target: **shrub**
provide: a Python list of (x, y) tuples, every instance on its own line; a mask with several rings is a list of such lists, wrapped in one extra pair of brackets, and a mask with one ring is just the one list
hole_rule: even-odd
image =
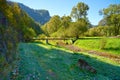
[(105, 49), (105, 47), (107, 43), (107, 39), (106, 38), (102, 38), (100, 41), (100, 49)]

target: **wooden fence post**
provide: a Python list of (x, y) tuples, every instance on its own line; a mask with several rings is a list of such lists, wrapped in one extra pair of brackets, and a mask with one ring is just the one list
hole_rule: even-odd
[(48, 42), (48, 39), (46, 39), (46, 44), (50, 44)]

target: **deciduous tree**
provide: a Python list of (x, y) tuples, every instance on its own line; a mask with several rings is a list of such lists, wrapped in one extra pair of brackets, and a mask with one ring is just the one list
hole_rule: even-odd
[(107, 25), (115, 27), (113, 29), (113, 33), (116, 37), (116, 35), (120, 35), (120, 4), (111, 4), (108, 8), (105, 8), (100, 12), (104, 15), (104, 19), (105, 17), (107, 21)]
[(86, 4), (82, 2), (80, 2), (75, 6), (73, 7), (71, 12), (71, 16), (76, 19), (76, 21), (80, 19), (81, 18), (86, 18), (87, 14), (88, 9), (89, 11), (89, 6)]
[(57, 15), (56, 15), (52, 17), (49, 22), (45, 24), (44, 28), (46, 33), (51, 34), (57, 31), (60, 27), (61, 22), (61, 18)]

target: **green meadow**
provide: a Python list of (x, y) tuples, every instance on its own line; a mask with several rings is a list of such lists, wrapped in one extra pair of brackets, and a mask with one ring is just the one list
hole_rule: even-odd
[[(118, 38), (89, 38), (91, 39), (87, 38), (85, 39), (80, 39), (75, 42), (75, 45), (81, 48), (83, 48), (89, 50), (95, 50), (103, 52), (108, 52), (114, 54), (120, 55), (120, 39)], [(103, 49), (100, 48), (103, 47)]]
[[(18, 63), (17, 63), (19, 67), (19, 74), (15, 80), (119, 80), (120, 78), (120, 64), (117, 63), (110, 59), (99, 56), (86, 53), (80, 52), (74, 52), (62, 47), (57, 46), (48, 44), (49, 45), (47, 45), (43, 43), (38, 42), (36, 43), (20, 43), (18, 48), (19, 56), (20, 59)], [(80, 69), (77, 65), (77, 62), (79, 58), (86, 60), (87, 62), (97, 70), (97, 73), (95, 74), (85, 70)], [(76, 43), (81, 41), (83, 46), (83, 41), (79, 40)], [(96, 39), (95, 41), (97, 41)], [(85, 47), (84, 45), (83, 47)]]

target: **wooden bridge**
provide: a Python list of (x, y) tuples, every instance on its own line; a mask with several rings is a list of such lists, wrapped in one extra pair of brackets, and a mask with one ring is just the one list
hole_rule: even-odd
[(57, 38), (49, 37), (47, 38), (35, 38), (30, 40), (71, 40), (75, 38), (59, 38), (55, 37)]
[[(71, 40), (73, 44), (77, 39), (94, 39), (92, 38), (74, 38), (76, 37), (67, 38), (55, 37), (47, 37), (45, 38), (39, 38), (27, 39), (25, 40), (26, 42), (31, 41), (42, 40), (46, 40), (46, 43), (48, 43), (48, 40)], [(101, 39), (99, 38), (93, 38), (96, 39)]]
[(73, 43), (77, 40), (74, 38), (67, 38), (55, 37), (48, 37), (46, 38), (39, 38), (27, 39), (25, 40), (26, 42), (31, 41), (42, 40), (46, 40), (46, 45), (48, 42), (48, 40), (71, 40)]

